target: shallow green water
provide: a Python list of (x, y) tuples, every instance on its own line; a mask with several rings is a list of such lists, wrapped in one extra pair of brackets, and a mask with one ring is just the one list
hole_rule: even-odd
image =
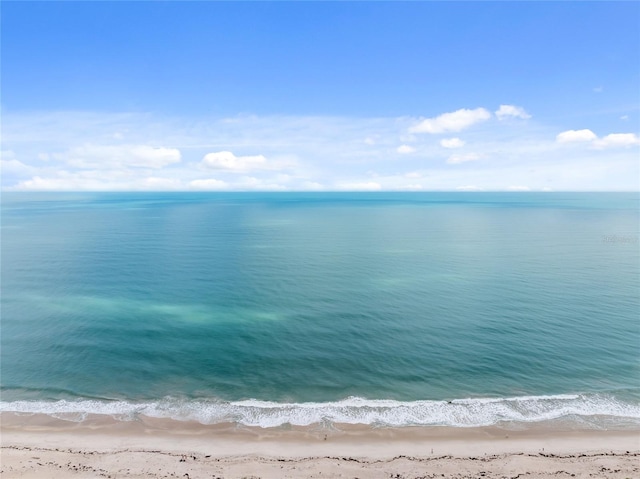
[[(229, 417), (242, 422), (268, 415), (273, 423), (296, 422), (298, 417), (339, 420), (327, 411), (334, 406), (351, 418), (370, 410), (356, 422), (393, 423), (375, 412), (387, 408), (399, 424), (430, 423), (458, 425), (456, 420), (489, 424), (520, 410), (524, 418), (608, 415), (640, 419), (639, 377), (640, 311), (638, 193), (551, 193), (201, 194), (4, 194), (2, 198), (2, 402), (4, 410), (91, 411), (107, 407), (121, 414), (160, 410), (172, 417), (196, 417), (206, 423)], [(305, 402), (321, 403), (314, 409), (300, 409)], [(446, 401), (466, 399), (464, 407)], [(510, 403), (506, 398), (536, 397)]]

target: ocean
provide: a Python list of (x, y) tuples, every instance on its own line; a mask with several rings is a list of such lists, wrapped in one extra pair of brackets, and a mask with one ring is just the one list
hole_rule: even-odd
[(103, 414), (124, 422), (147, 416), (212, 424), (230, 422), (248, 426), (285, 427), (290, 425), (451, 426), (521, 425), (552, 421), (587, 428), (640, 427), (640, 199), (638, 193), (6, 193), (2, 193), (0, 410), (25, 414), (42, 413), (78, 422), (93, 414)]

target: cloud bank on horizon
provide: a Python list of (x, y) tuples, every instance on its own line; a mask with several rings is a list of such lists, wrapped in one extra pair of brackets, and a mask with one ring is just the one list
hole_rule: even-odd
[[(624, 27), (599, 50), (605, 59), (607, 47), (618, 47), (617, 69), (599, 72), (588, 55), (570, 61), (547, 57), (552, 45), (531, 41), (540, 50), (538, 70), (570, 68), (586, 79), (580, 94), (575, 94), (576, 84), (544, 76), (529, 81), (517, 68), (504, 70), (510, 75), (503, 84), (495, 65), (515, 54), (498, 42), (493, 57), (484, 58), (488, 65), (476, 66), (476, 75), (461, 76), (462, 62), (440, 59), (442, 66), (408, 66), (394, 76), (381, 73), (372, 88), (366, 77), (351, 80), (314, 69), (346, 67), (330, 56), (352, 47), (353, 67), (375, 68), (359, 55), (377, 53), (379, 63), (394, 62), (401, 52), (381, 53), (376, 39), (365, 37), (357, 48), (341, 42), (307, 45), (298, 52), (290, 42), (304, 38), (298, 28), (287, 34), (268, 29), (261, 35), (225, 33), (227, 41), (246, 42), (244, 53), (260, 49), (261, 42), (279, 42), (240, 60), (231, 46), (216, 46), (237, 64), (238, 74), (214, 71), (217, 65), (185, 52), (186, 60), (138, 38), (132, 52), (117, 46), (132, 40), (115, 30), (110, 38), (97, 40), (88, 33), (95, 24), (95, 8), (121, 12), (125, 5), (37, 5), (33, 31), (22, 32), (29, 17), (26, 7), (12, 3), (3, 13), (4, 72), (1, 157), (3, 191), (416, 191), (444, 190), (478, 191), (640, 190), (638, 113), (640, 66), (624, 59), (624, 53), (640, 56), (640, 47), (633, 42), (622, 44)], [(446, 17), (458, 11), (456, 5), (252, 5), (239, 12), (234, 5), (170, 5), (166, 8), (178, 11), (191, 28), (203, 12), (229, 13), (244, 21), (249, 8), (254, 22), (273, 20), (281, 27), (292, 27), (297, 14), (303, 19), (310, 9), (319, 14), (315, 33), (325, 39), (331, 29), (354, 14), (354, 32), (337, 32), (353, 39), (379, 17), (392, 17), (386, 40), (393, 44), (400, 37), (411, 55), (421, 54), (420, 40), (431, 38), (419, 25), (401, 27), (418, 13)], [(123, 68), (123, 61), (147, 61), (147, 56), (162, 60), (183, 61), (193, 75), (186, 75), (174, 89), (153, 91), (148, 82), (163, 81), (157, 72), (136, 71), (106, 82), (99, 68)], [(620, 19), (638, 5), (539, 5), (527, 5), (542, 20), (552, 11), (578, 29), (604, 13)], [(443, 49), (471, 58), (488, 47), (452, 36), (444, 39)], [(524, 23), (524, 14), (510, 5), (472, 6), (485, 14), (497, 9), (505, 23)], [(69, 23), (90, 22), (73, 39), (53, 25), (51, 7)], [(290, 69), (291, 81), (257, 69), (264, 57)], [(53, 45), (48, 56), (35, 63), (25, 60), (31, 50), (48, 42)], [(159, 13), (155, 5), (135, 5), (133, 9), (160, 15), (159, 22), (169, 22), (171, 12)], [(356, 91), (377, 88), (378, 94), (359, 104)], [(86, 54), (98, 64), (97, 71), (88, 71), (82, 60)], [(451, 77), (440, 84), (424, 75), (428, 71)], [(58, 90), (46, 97), (47, 73)], [(195, 48), (191, 36), (184, 34), (177, 43)], [(108, 106), (99, 104), (98, 92), (113, 99)], [(280, 90), (287, 90), (276, 107), (270, 101)], [(305, 86), (320, 74), (328, 75), (320, 84)], [(108, 54), (109, 44), (128, 60)], [(396, 85), (417, 83), (405, 93)], [(247, 101), (255, 113), (242, 113)], [(168, 104), (171, 94), (184, 102)], [(521, 48), (532, 46), (519, 38)], [(187, 106), (192, 89), (194, 105)], [(297, 65), (310, 61), (305, 70)], [(209, 68), (203, 77), (197, 70)], [(197, 100), (211, 105), (201, 108)]]

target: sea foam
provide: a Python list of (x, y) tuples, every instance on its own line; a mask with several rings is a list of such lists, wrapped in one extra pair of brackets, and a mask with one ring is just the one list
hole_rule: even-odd
[(334, 402), (283, 403), (252, 399), (232, 402), (208, 399), (189, 400), (167, 397), (157, 401), (138, 402), (97, 400), (17, 401), (0, 403), (0, 411), (30, 414), (40, 413), (67, 420), (81, 422), (90, 414), (106, 415), (121, 421), (133, 421), (142, 416), (187, 421), (196, 421), (203, 424), (234, 423), (265, 428), (285, 425), (306, 426), (317, 424), (351, 424), (394, 427), (417, 426), (479, 427), (505, 423), (533, 423), (565, 418), (571, 420), (590, 423), (596, 426), (603, 417), (612, 422), (640, 425), (640, 405), (623, 401), (610, 395), (600, 394), (531, 396), (526, 397), (457, 399), (450, 401), (415, 401), (375, 400), (353, 397)]

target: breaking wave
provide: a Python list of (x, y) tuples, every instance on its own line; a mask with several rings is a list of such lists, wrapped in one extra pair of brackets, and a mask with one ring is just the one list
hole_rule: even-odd
[(67, 420), (81, 422), (90, 414), (106, 415), (121, 421), (132, 421), (142, 417), (163, 418), (184, 421), (196, 421), (203, 424), (234, 423), (265, 428), (287, 425), (306, 426), (317, 424), (351, 424), (394, 427), (413, 426), (435, 426), (468, 427), (488, 426), (506, 422), (515, 423), (533, 423), (566, 418), (584, 422), (598, 423), (598, 419), (608, 422), (640, 425), (640, 404), (625, 402), (611, 395), (599, 394), (534, 396), (503, 398), (479, 398), (438, 401), (427, 400), (419, 401), (374, 400), (352, 397), (333, 402), (283, 403), (251, 399), (231, 402), (209, 399), (182, 399), (167, 397), (157, 401), (136, 402), (81, 399), (77, 400), (0, 402), (0, 411), (30, 414), (40, 413)]

